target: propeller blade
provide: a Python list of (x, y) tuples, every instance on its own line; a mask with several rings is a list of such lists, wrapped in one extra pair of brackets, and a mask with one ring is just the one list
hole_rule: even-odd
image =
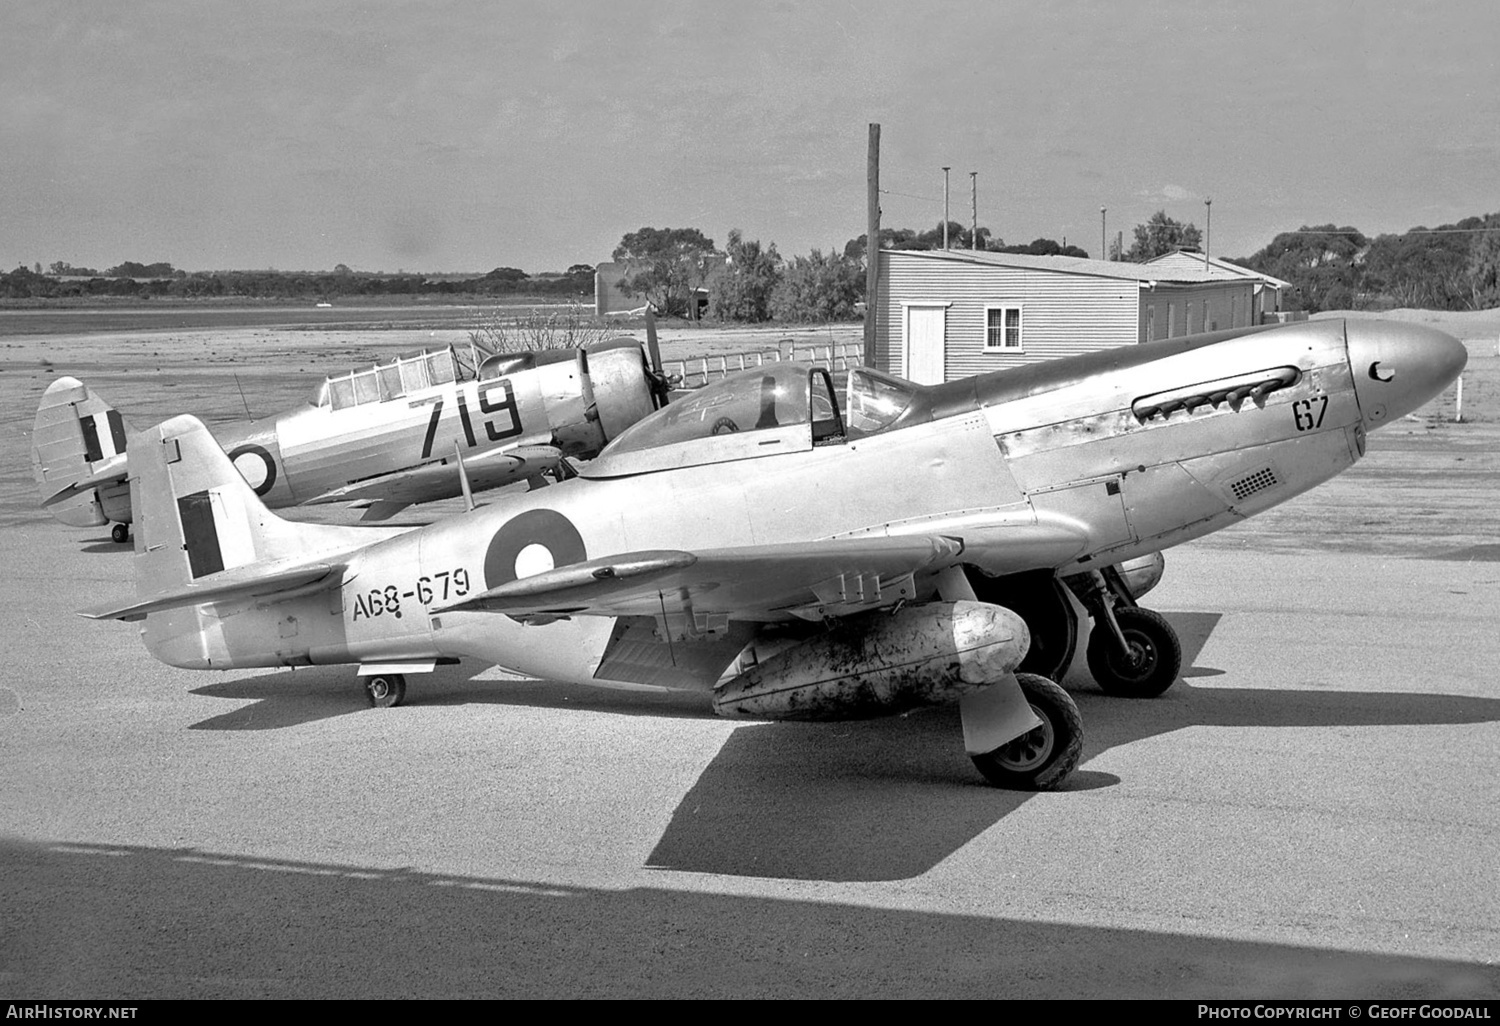
[(664, 373), (659, 342), (657, 334), (653, 307), (648, 304), (645, 314), (648, 356), (650, 363), (650, 368), (654, 383), (653, 388), (658, 401), (656, 406), (660, 408), (668, 404), (671, 386), (667, 377)]

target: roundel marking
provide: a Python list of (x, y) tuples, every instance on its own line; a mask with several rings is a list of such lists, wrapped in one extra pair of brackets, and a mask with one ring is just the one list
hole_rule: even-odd
[(277, 476), (276, 463), (269, 451), (260, 445), (252, 444), (244, 444), (229, 452), (228, 457), (237, 470), (258, 496), (264, 496), (274, 487)]
[(489, 544), (484, 561), (485, 587), (491, 588), (555, 568), (583, 562), (588, 558), (583, 540), (577, 529), (565, 516), (552, 510), (538, 509), (525, 512), (506, 522), (496, 533)]

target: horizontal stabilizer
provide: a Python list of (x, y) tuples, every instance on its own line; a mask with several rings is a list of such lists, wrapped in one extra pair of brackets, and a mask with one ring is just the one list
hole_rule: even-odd
[(122, 452), (107, 458), (94, 465), (94, 469), (87, 475), (62, 487), (57, 491), (45, 496), (42, 505), (46, 508), (67, 500), (101, 485), (126, 481), (128, 473), (128, 459), (126, 454)]
[[(308, 500), (306, 504), (368, 503), (363, 520), (384, 520), (410, 505), (457, 497), (464, 494), (457, 460), (450, 456), (415, 467), (365, 479), (323, 493)], [(554, 446), (526, 445), (464, 458), (464, 470), (474, 491), (488, 490), (519, 482), (556, 466), (563, 456)]]
[(306, 564), (287, 568), (283, 562), (279, 568), (262, 564), (251, 564), (220, 573), (200, 583), (189, 584), (177, 590), (125, 605), (108, 605), (81, 610), (80, 615), (93, 619), (140, 620), (150, 613), (208, 603), (244, 600), (279, 595), (321, 583), (330, 588), (340, 583), (343, 566), (330, 563)]

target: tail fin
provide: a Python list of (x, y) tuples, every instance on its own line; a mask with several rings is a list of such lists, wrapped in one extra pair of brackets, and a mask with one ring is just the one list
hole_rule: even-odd
[[(207, 428), (194, 416), (179, 416), (131, 437), (131, 500), (136, 516), (136, 573), (138, 598), (146, 599), (199, 585), (214, 587), (220, 581), (266, 581), (287, 570), (367, 545), (399, 531), (288, 522), (270, 512), (236, 469)], [(244, 567), (241, 573), (214, 577)]]
[(214, 604), (271, 601), (338, 588), (353, 551), (408, 529), (393, 530), (290, 523), (269, 512), (203, 424), (192, 416), (179, 416), (130, 437), (130, 498), (136, 514), (136, 600), (82, 611), (87, 617), (146, 621), (141, 638), (155, 657), (171, 665), (190, 668), (282, 665), (308, 656), (278, 643), (278, 633), (266, 634), (264, 619), (224, 616), (205, 607)]
[(64, 376), (53, 381), (45, 391), (34, 422), (32, 438), (32, 464), (43, 505), (61, 522), (78, 527), (97, 526), (113, 521), (128, 522), (132, 519), (124, 484), (126, 442), (130, 427), (117, 411), (77, 379)]

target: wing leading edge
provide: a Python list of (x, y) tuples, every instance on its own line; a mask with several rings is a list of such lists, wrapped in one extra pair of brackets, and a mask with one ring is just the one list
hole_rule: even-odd
[[(576, 615), (672, 617), (689, 613), (701, 622), (704, 618), (770, 622), (794, 619), (826, 619), (916, 598), (915, 577), (976, 559), (963, 536), (910, 533), (701, 550), (647, 550), (602, 557), (510, 582), (431, 611), (482, 610), (502, 613), (524, 621)], [(994, 539), (987, 537), (981, 547), (986, 570), (1007, 572), (1060, 565), (1075, 556), (1087, 542), (1082, 532), (1067, 525), (1030, 523), (1008, 525), (1004, 532), (1012, 558), (1004, 560)]]

